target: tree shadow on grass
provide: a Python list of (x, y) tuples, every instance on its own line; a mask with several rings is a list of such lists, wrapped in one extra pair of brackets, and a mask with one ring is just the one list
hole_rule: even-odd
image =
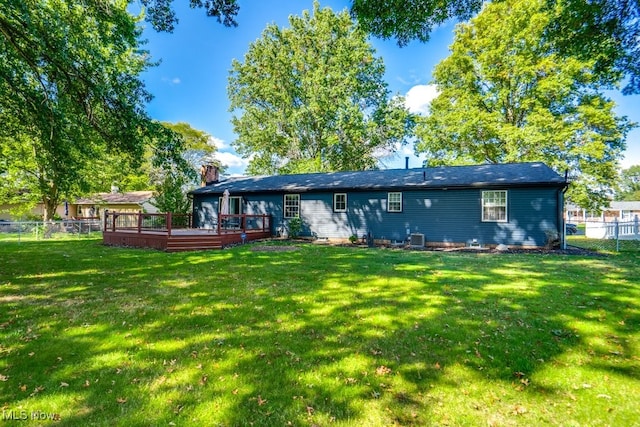
[[(561, 359), (581, 347), (594, 353), (582, 362), (591, 368), (638, 381), (637, 356), (627, 339), (638, 324), (637, 274), (627, 265), (601, 260), (568, 267), (566, 257), (414, 253), (305, 246), (295, 253), (255, 253), (243, 247), (215, 253), (172, 254), (95, 247), (92, 255), (76, 256), (71, 264), (64, 255), (88, 249), (86, 244), (76, 247), (55, 245), (44, 254), (22, 250), (17, 257), (34, 262), (28, 267), (11, 267), (15, 276), (4, 285), (0, 298), (13, 298), (0, 329), (4, 351), (0, 358), (0, 373), (9, 379), (0, 383), (0, 403), (46, 411), (58, 400), (67, 425), (97, 424), (150, 425), (170, 423), (236, 425), (386, 424), (421, 425), (444, 422), (456, 398), (443, 396), (444, 390), (458, 390), (458, 395), (478, 384), (490, 384), (514, 401), (510, 392), (527, 394), (532, 402), (566, 392), (552, 381), (532, 381), (542, 371), (567, 362)], [(476, 423), (488, 414), (480, 411), (464, 420)], [(625, 283), (613, 280), (621, 275), (629, 277)], [(582, 268), (592, 272), (585, 281)], [(476, 392), (475, 399), (490, 398)]]

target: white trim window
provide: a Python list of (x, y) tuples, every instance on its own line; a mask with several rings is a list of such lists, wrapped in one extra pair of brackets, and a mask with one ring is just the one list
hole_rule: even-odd
[(507, 190), (492, 190), (490, 191), (482, 191), (482, 222), (507, 222)]
[(347, 210), (347, 194), (345, 193), (334, 193), (333, 202), (333, 208), (334, 212), (346, 212)]
[(387, 212), (402, 212), (402, 192), (389, 192), (387, 199)]
[(284, 218), (296, 218), (300, 216), (300, 194), (284, 194)]

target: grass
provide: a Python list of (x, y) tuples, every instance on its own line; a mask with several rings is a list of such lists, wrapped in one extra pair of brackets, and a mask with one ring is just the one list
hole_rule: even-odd
[(177, 253), (103, 247), (98, 239), (75, 239), (64, 241), (0, 241), (0, 403), (3, 419), (28, 418), (21, 425), (54, 423), (69, 426), (263, 425), (282, 426), (472, 425), (509, 426), (513, 425), (638, 426), (640, 378), (640, 260), (637, 252), (623, 252), (605, 257), (528, 254), (472, 254), (296, 245), (293, 251), (274, 242), (265, 251), (253, 244), (220, 251)]

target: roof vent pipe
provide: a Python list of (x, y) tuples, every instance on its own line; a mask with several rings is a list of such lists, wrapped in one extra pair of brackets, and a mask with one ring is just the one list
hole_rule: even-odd
[(408, 169), (409, 167), (409, 157), (407, 157), (409, 156), (405, 157), (405, 169)]

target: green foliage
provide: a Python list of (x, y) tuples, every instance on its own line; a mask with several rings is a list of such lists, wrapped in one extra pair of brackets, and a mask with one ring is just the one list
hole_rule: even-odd
[[(198, 171), (200, 164), (197, 160), (193, 165), (186, 154), (204, 150), (210, 155), (215, 151), (215, 147), (208, 145), (209, 135), (204, 132), (191, 128), (187, 123), (171, 124), (163, 123), (157, 125), (161, 128), (157, 133), (161, 136), (155, 140), (155, 148), (150, 169), (151, 179), (155, 184), (154, 205), (162, 212), (186, 213), (190, 211), (191, 203), (187, 196), (187, 192), (198, 185)], [(196, 155), (194, 159), (201, 159), (202, 155)]]
[(637, 423), (637, 397), (640, 348), (638, 251), (604, 256), (568, 256), (544, 254), (486, 254), (366, 249), (309, 245), (250, 244), (219, 251), (179, 253), (104, 247), (99, 240), (71, 238), (64, 241), (21, 242), (0, 240), (0, 302), (0, 400), (6, 415), (13, 409), (58, 414), (61, 421), (10, 422), (6, 425), (36, 424), (73, 426), (142, 425), (370, 426), (595, 425), (630, 426)]
[(404, 46), (414, 39), (425, 42), (429, 40), (431, 31), (455, 18), (463, 20), (467, 20), (480, 10), (483, 3), (481, 0), (452, 0), (444, 1), (422, 0), (406, 0), (399, 2), (382, 2), (378, 0), (352, 0), (351, 11), (365, 31), (385, 39), (396, 38), (400, 46)]
[[(0, 15), (0, 119), (5, 125), (0, 130), (0, 140), (16, 192), (28, 187), (41, 197), (48, 218), (62, 199), (89, 189), (92, 175), (88, 171), (99, 166), (99, 160), (110, 154), (123, 153), (135, 162), (143, 154), (145, 141), (151, 131), (143, 105), (151, 98), (138, 76), (149, 64), (146, 53), (140, 50), (138, 20), (127, 12), (127, 2), (96, 3), (89, 6), (74, 2), (31, 0), (8, 0), (3, 3)], [(128, 160), (123, 159), (120, 163), (125, 166)]]
[[(173, 0), (141, 0), (142, 4), (147, 7), (146, 13), (147, 17), (147, 21), (151, 23), (154, 29), (161, 31), (173, 32), (178, 21), (172, 6)], [(228, 27), (237, 26), (235, 18), (239, 11), (239, 6), (236, 0), (189, 0), (190, 8), (204, 8), (208, 16), (216, 17), (217, 21)]]
[(165, 175), (161, 183), (155, 188), (153, 205), (161, 212), (168, 212), (180, 214), (186, 214), (191, 212), (191, 203), (184, 188), (188, 184), (185, 174), (170, 173)]
[(616, 200), (636, 201), (640, 201), (640, 165), (634, 165), (627, 169), (621, 171), (620, 178), (619, 192), (616, 193)]
[[(546, 22), (543, 30), (544, 38), (553, 44), (553, 50), (562, 60), (576, 58), (586, 61), (594, 61), (593, 71), (600, 82), (610, 84), (618, 82), (623, 75), (627, 77), (626, 93), (640, 93), (640, 63), (637, 59), (640, 55), (640, 3), (636, 0), (595, 0), (586, 2), (582, 0), (549, 0), (542, 4), (543, 12), (553, 14), (554, 19)], [(446, 0), (436, 2), (432, 0), (409, 0), (398, 2), (381, 2), (377, 0), (353, 0), (351, 10), (363, 28), (374, 35), (386, 38), (396, 38), (401, 46), (414, 39), (427, 42), (432, 30), (452, 19), (467, 20), (477, 12), (481, 12), (486, 3), (478, 0)], [(495, 1), (491, 4), (501, 3), (503, 1)]]
[(302, 230), (302, 224), (303, 226), (302, 219), (299, 217), (294, 217), (289, 220), (288, 225), (288, 229), (289, 237), (294, 239), (298, 237), (299, 237), (300, 234)]
[(302, 16), (289, 16), (290, 28), (281, 29), (274, 25), (268, 25), (260, 39), (251, 44), (243, 62), (234, 60), (230, 74), (228, 91), (234, 116), (232, 122), (238, 138), (233, 144), (240, 154), (251, 158), (248, 171), (255, 174), (295, 173), (319, 171), (358, 170), (372, 168), (377, 164), (376, 156), (383, 152), (392, 152), (410, 134), (412, 120), (400, 97), (391, 98), (383, 79), (384, 67), (381, 59), (374, 56), (375, 52), (366, 39), (366, 35), (352, 21), (347, 12), (335, 13), (328, 8), (321, 9), (315, 1), (313, 15), (306, 10)]
[(532, 1), (511, 0), (487, 5), (479, 15), (468, 23), (458, 25), (450, 56), (437, 65), (434, 75), (440, 94), (432, 103), (429, 117), (421, 119), (416, 132), (420, 139), (416, 146), (416, 151), (428, 153), (428, 165), (464, 163), (499, 163), (525, 161), (543, 161), (560, 173), (568, 169), (573, 181), (567, 197), (574, 203), (584, 207), (601, 206), (608, 196), (617, 176), (618, 161), (624, 148), (624, 138), (633, 125), (624, 117), (615, 117), (614, 103), (596, 90), (596, 80), (592, 71), (595, 63), (559, 56), (550, 42), (544, 36), (545, 29), (554, 18), (543, 6), (544, 0)]

